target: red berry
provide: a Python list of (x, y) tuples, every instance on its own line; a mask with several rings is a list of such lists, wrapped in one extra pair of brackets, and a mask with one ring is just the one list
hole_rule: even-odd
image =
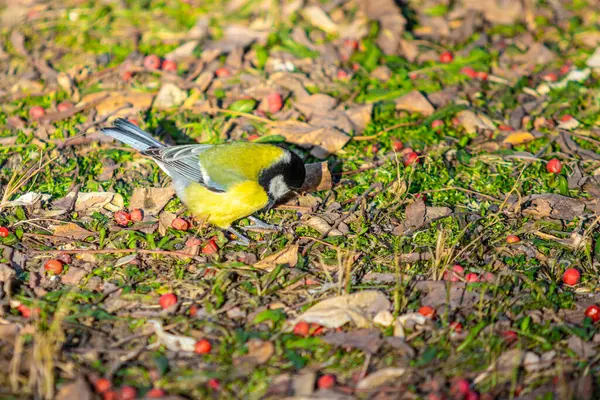
[(129, 121), (129, 122), (139, 127), (139, 121), (136, 119), (131, 118), (127, 120)]
[(188, 238), (185, 244), (186, 247), (191, 247), (198, 246), (203, 242), (199, 239), (194, 237)]
[(418, 312), (422, 315), (430, 319), (434, 319), (435, 317), (436, 312), (435, 309), (429, 306), (423, 306), (419, 308)]
[(122, 387), (121, 388), (119, 392), (119, 400), (132, 400), (136, 398), (137, 396), (137, 390), (130, 386), (126, 385)]
[(483, 281), (488, 282), (494, 282), (496, 278), (494, 274), (490, 272), (486, 272), (479, 278)]
[(521, 240), (518, 236), (514, 235), (509, 235), (506, 237), (506, 241), (508, 244), (512, 244), (520, 242)]
[(210, 342), (209, 341), (205, 339), (200, 339), (202, 340), (197, 341), (195, 345), (195, 353), (200, 354), (207, 354), (210, 352), (212, 347)]
[(461, 70), (461, 72), (471, 78), (475, 78), (477, 77), (477, 73), (473, 68), (469, 67), (463, 67)]
[(462, 324), (460, 322), (456, 321), (453, 322), (449, 324), (449, 328), (454, 332), (458, 333), (462, 332), (463, 328)]
[(185, 231), (189, 229), (189, 223), (185, 219), (178, 217), (173, 220), (171, 225), (172, 225), (173, 228), (178, 230)]
[(435, 120), (431, 123), (431, 127), (434, 129), (439, 128), (444, 126), (444, 122), (441, 120)]
[(447, 51), (446, 51), (442, 53), (441, 54), (439, 58), (439, 59), (441, 63), (445, 63), (445, 64), (449, 63), (453, 61), (453, 55), (451, 52)]
[(471, 390), (465, 395), (464, 400), (479, 400), (479, 394), (475, 391)]
[(34, 119), (38, 119), (43, 117), (45, 114), (45, 110), (43, 107), (39, 106), (34, 106), (30, 108), (29, 112), (29, 116)]
[(178, 300), (177, 296), (175, 294), (171, 293), (167, 293), (160, 296), (159, 301), (160, 306), (164, 309), (166, 309), (176, 304)]
[(563, 115), (560, 119), (561, 122), (568, 122), (572, 120), (574, 118), (571, 115), (567, 114), (565, 115)]
[(51, 272), (56, 275), (58, 275), (62, 273), (63, 269), (63, 264), (60, 260), (52, 259), (47, 261), (44, 265), (44, 269), (47, 271)]
[(162, 67), (161, 65), (162, 70), (167, 71), (176, 72), (177, 70), (177, 64), (175, 61), (171, 60), (164, 60), (162, 63)]
[(464, 272), (464, 268), (457, 264), (453, 266), (451, 271), (445, 271), (444, 276), (444, 280), (449, 281), (455, 282), (460, 280)]
[(208, 381), (208, 386), (213, 390), (218, 390), (220, 386), (220, 382), (217, 379), (213, 378)]
[(104, 378), (100, 378), (96, 380), (94, 384), (95, 390), (98, 393), (104, 393), (111, 389), (111, 383), (108, 379)]
[(393, 142), (392, 143), (392, 147), (394, 151), (398, 152), (403, 149), (404, 146), (402, 142), (397, 140)]
[(67, 101), (63, 101), (57, 105), (57, 109), (59, 112), (63, 112), (71, 109), (72, 107), (73, 109), (73, 105), (71, 102)]
[(130, 217), (131, 221), (136, 222), (142, 221), (143, 219), (143, 211), (140, 209), (135, 209), (130, 212)]
[(344, 42), (344, 46), (349, 49), (354, 50), (358, 49), (358, 47), (359, 45), (357, 40), (353, 39), (346, 39)]
[(320, 325), (315, 323), (311, 323), (309, 327), (309, 335), (313, 336), (317, 336), (323, 333), (323, 327)]
[(218, 77), (227, 77), (231, 76), (231, 73), (229, 69), (225, 67), (221, 67), (216, 70), (215, 71), (215, 75)]
[(585, 312), (585, 316), (589, 318), (594, 322), (596, 322), (600, 320), (600, 307), (596, 305), (592, 305), (587, 308)]
[(359, 71), (360, 67), (361, 66), (357, 63), (353, 63), (352, 66), (352, 70), (355, 72)]
[(579, 282), (581, 275), (579, 271), (575, 268), (568, 268), (564, 273), (562, 278), (564, 283), (567, 285), (571, 286), (575, 285)]
[(267, 96), (267, 102), (268, 108), (270, 113), (276, 113), (282, 109), (283, 105), (283, 99), (281, 94), (277, 92), (273, 92)]
[(562, 169), (562, 165), (561, 161), (555, 158), (553, 158), (546, 164), (546, 168), (549, 173), (559, 174), (560, 173)]
[(404, 164), (405, 166), (409, 166), (418, 162), (418, 158), (420, 156), (415, 152), (414, 151), (407, 153), (404, 157)]
[(483, 81), (487, 81), (488, 77), (488, 73), (483, 71), (479, 71), (476, 73), (476, 77), (481, 80)]
[(147, 69), (155, 70), (159, 69), (161, 65), (161, 61), (159, 57), (156, 55), (149, 55), (144, 58), (143, 63), (144, 67)]
[(127, 226), (130, 221), (131, 221), (131, 217), (130, 214), (125, 211), (121, 210), (117, 211), (114, 215), (115, 222), (119, 225), (123, 226)]
[(8, 228), (4, 227), (5, 226), (0, 226), (0, 237), (5, 237), (9, 236), (9, 232)]
[(30, 318), (31, 314), (31, 309), (28, 307), (22, 304), (20, 304), (17, 308), (17, 309), (21, 314), (24, 318)]
[(469, 394), (470, 388), (470, 384), (468, 380), (463, 378), (464, 379), (458, 379), (453, 382), (450, 389), (451, 394), (452, 394), (456, 397), (461, 397), (467, 395), (468, 392)]
[(198, 307), (194, 304), (195, 305), (191, 305), (188, 310), (190, 316), (194, 317), (196, 316), (198, 311)]
[(214, 238), (211, 238), (207, 243), (202, 249), (202, 253), (205, 254), (213, 254), (217, 252), (218, 252), (219, 249)]
[(341, 69), (337, 71), (337, 79), (342, 80), (344, 80), (348, 78), (348, 76), (349, 76), (347, 72)]
[(560, 69), (560, 73), (561, 75), (565, 75), (570, 72), (571, 68), (571, 65), (565, 64)]
[(252, 141), (256, 140), (261, 137), (257, 134), (252, 134), (247, 137), (247, 138), (248, 141)]
[(308, 336), (309, 332), (309, 327), (310, 327), (308, 323), (304, 321), (299, 321), (295, 326), (293, 332), (295, 335), (304, 337)]
[(506, 125), (499, 125), (498, 128), (500, 131), (511, 132), (515, 130), (510, 126)]
[(104, 393), (103, 394), (103, 400), (118, 400), (118, 396), (119, 397), (116, 391), (108, 391)]
[(152, 388), (146, 393), (145, 397), (150, 398), (160, 398), (165, 396), (165, 392), (161, 389), (157, 388)]
[(465, 276), (465, 280), (468, 282), (476, 282), (479, 280), (479, 276), (477, 274), (473, 273), (469, 273)]
[(556, 73), (551, 72), (544, 75), (543, 78), (545, 81), (554, 82), (558, 80), (558, 77)]
[(121, 79), (126, 82), (130, 81), (133, 77), (133, 72), (128, 70), (126, 70), (121, 73)]
[(327, 374), (320, 377), (317, 382), (317, 385), (319, 389), (330, 389), (335, 386), (336, 381), (336, 377), (331, 374)]
[(510, 343), (515, 341), (518, 340), (518, 334), (515, 332), (511, 330), (507, 330), (509, 331), (503, 331), (501, 334), (505, 342)]

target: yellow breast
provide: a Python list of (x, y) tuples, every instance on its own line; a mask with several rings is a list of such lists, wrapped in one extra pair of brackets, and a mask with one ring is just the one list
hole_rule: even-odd
[(185, 190), (183, 201), (194, 215), (205, 219), (209, 222), (221, 228), (228, 228), (234, 221), (248, 216), (256, 212), (265, 207), (268, 203), (268, 198), (267, 194), (264, 190), (257, 182), (251, 181), (244, 181), (231, 186), (224, 192), (214, 192), (197, 183), (190, 184)]

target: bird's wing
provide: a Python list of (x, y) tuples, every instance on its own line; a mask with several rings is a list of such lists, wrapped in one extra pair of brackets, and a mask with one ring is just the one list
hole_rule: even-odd
[(163, 165), (167, 172), (171, 175), (175, 174), (191, 181), (199, 183), (214, 191), (224, 191), (225, 188), (214, 184), (201, 167), (199, 158), (199, 154), (209, 149), (212, 145), (195, 144), (193, 145), (185, 145), (165, 147), (159, 148), (155, 147), (147, 149), (143, 154), (150, 156)]

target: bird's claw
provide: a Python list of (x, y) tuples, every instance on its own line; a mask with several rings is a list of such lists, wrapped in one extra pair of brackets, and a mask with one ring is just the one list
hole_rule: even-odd
[(252, 225), (241, 227), (241, 229), (246, 230), (275, 231), (279, 232), (284, 231), (282, 227), (269, 224), (266, 223), (255, 217), (251, 216), (247, 217), (252, 223)]

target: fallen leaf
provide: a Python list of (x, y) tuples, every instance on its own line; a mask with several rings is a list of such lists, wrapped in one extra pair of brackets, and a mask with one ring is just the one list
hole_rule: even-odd
[(358, 327), (369, 327), (372, 323), (372, 318), (380, 311), (389, 310), (391, 304), (385, 295), (381, 291), (368, 290), (346, 295), (338, 296), (321, 301), (296, 318), (292, 325), (302, 321), (314, 323), (330, 328), (337, 328), (342, 326), (349, 322), (353, 322)]
[(334, 154), (348, 143), (350, 137), (335, 128), (317, 128), (305, 123), (297, 121), (283, 121), (275, 124), (270, 134), (283, 136), (289, 142), (307, 148), (312, 148), (311, 154), (318, 158), (326, 158), (329, 154)]
[(597, 47), (595, 51), (586, 61), (586, 65), (591, 68), (600, 68), (600, 47)]
[(411, 112), (419, 113), (425, 116), (429, 116), (433, 114), (435, 110), (433, 106), (429, 101), (421, 92), (415, 90), (395, 100), (396, 110), (405, 110)]
[(308, 192), (328, 190), (332, 188), (332, 176), (329, 170), (327, 161), (318, 163), (305, 164), (306, 176), (304, 184), (299, 190), (301, 192)]
[(152, 326), (160, 344), (164, 345), (168, 350), (177, 352), (181, 351), (188, 352), (194, 352), (195, 350), (196, 339), (189, 337), (171, 334), (164, 331), (162, 324), (156, 320), (149, 320), (148, 324)]
[(81, 282), (81, 280), (87, 276), (88, 272), (81, 268), (70, 266), (68, 270), (65, 274), (61, 276), (61, 282), (66, 284), (77, 285)]
[(462, 110), (456, 114), (456, 118), (458, 118), (459, 124), (464, 128), (466, 132), (471, 133), (477, 133), (478, 129), (495, 130), (495, 126), (491, 120), (486, 116), (482, 114), (476, 114), (472, 111), (468, 110)]
[(172, 108), (177, 107), (184, 103), (188, 96), (186, 91), (183, 90), (171, 83), (165, 83), (160, 89), (153, 103), (153, 107), (159, 110), (166, 110)]
[(192, 57), (195, 49), (200, 44), (200, 40), (193, 40), (185, 43), (181, 45), (175, 49), (165, 55), (165, 59), (170, 60), (176, 61), (180, 61)]
[(394, 0), (362, 0), (357, 3), (370, 20), (378, 20), (380, 32), (376, 40), (377, 45), (381, 48), (384, 53), (388, 55), (397, 54), (398, 47), (403, 35), (407, 21), (404, 17), (400, 8)]
[(591, 343), (586, 342), (577, 335), (571, 335), (568, 340), (567, 344), (569, 349), (575, 353), (582, 359), (589, 359), (596, 355), (596, 351), (594, 345)]
[(368, 375), (360, 381), (357, 384), (356, 388), (362, 391), (375, 389), (388, 383), (394, 381), (396, 381), (406, 373), (406, 369), (402, 368), (385, 368)]
[(297, 264), (298, 260), (298, 253), (299, 245), (295, 244), (290, 246), (268, 256), (258, 262), (253, 266), (258, 269), (263, 269), (269, 271), (276, 267), (276, 265), (281, 264), (286, 265), (291, 268)]
[(371, 122), (373, 110), (373, 104), (366, 104), (352, 107), (344, 111), (352, 123), (354, 127), (354, 133), (359, 134), (363, 132), (367, 125)]
[[(231, 24), (226, 27), (223, 33), (223, 38), (217, 41), (206, 43), (203, 48), (203, 51), (210, 50), (217, 50), (221, 53), (228, 53), (237, 48), (245, 48), (256, 41), (263, 41), (266, 39), (268, 32), (260, 32), (241, 25), (237, 25)], [(219, 52), (215, 55), (218, 56)]]
[(309, 119), (316, 115), (325, 115), (334, 109), (338, 101), (334, 98), (330, 96), (321, 93), (299, 98), (294, 104), (294, 107), (297, 109)]
[(311, 396), (314, 391), (316, 380), (316, 372), (308, 368), (305, 368), (298, 373), (298, 374), (294, 376), (292, 383), (292, 389), (295, 396)]
[(248, 353), (240, 358), (234, 359), (234, 365), (245, 364), (260, 365), (265, 363), (271, 358), (275, 351), (275, 348), (272, 342), (254, 338), (248, 341), (247, 345), (248, 349)]
[(308, 22), (322, 30), (330, 34), (336, 34), (338, 31), (338, 27), (324, 11), (320, 7), (316, 6), (307, 6), (302, 9), (301, 14)]
[(14, 323), (10, 323), (7, 321), (3, 321), (0, 325), (0, 336), (2, 340), (8, 343), (14, 343), (18, 334), (19, 334), (21, 328), (18, 324)]
[(503, 141), (504, 144), (518, 145), (526, 143), (531, 141), (535, 139), (535, 138), (531, 133), (524, 131), (520, 131), (516, 132), (513, 132), (508, 135)]
[(483, 295), (475, 290), (471, 291), (467, 289), (467, 284), (460, 282), (453, 282), (450, 287), (448, 294), (448, 283), (445, 281), (430, 281), (420, 281), (415, 284), (415, 288), (427, 295), (423, 297), (422, 302), (434, 308), (448, 306), (452, 309), (459, 308), (463, 308), (468, 309), (480, 301), (490, 301), (491, 297), (487, 294)]
[[(120, 210), (124, 207), (124, 202), (123, 198), (120, 194), (111, 192), (78, 192), (75, 204), (74, 211), (85, 211), (88, 215), (96, 211), (107, 210), (113, 212)], [(73, 197), (76, 193), (70, 193), (63, 199), (68, 199)]]
[(585, 203), (581, 200), (556, 194), (549, 193), (547, 194), (540, 194), (530, 195), (522, 199), (523, 208), (522, 213), (527, 216), (532, 216), (536, 218), (550, 218), (568, 221), (581, 216), (585, 210)]
[(305, 225), (310, 227), (322, 234), (324, 234), (328, 231), (327, 236), (344, 236), (349, 230), (346, 224), (340, 223), (336, 229), (331, 229), (332, 225), (323, 218), (319, 216), (313, 215), (302, 215), (302, 221)]
[(78, 379), (71, 383), (66, 384), (61, 386), (55, 398), (57, 400), (91, 400), (93, 396), (89, 387), (86, 381), (81, 376)]
[(167, 204), (173, 197), (175, 193), (174, 189), (171, 187), (161, 188), (163, 187), (136, 187), (133, 191), (130, 202), (129, 209), (134, 209), (139, 208), (143, 210), (146, 215), (157, 215)]
[[(95, 107), (100, 117), (109, 115), (122, 116), (126, 116), (141, 110), (147, 109), (151, 107), (154, 95), (146, 92), (116, 92), (104, 91), (89, 94), (83, 97), (80, 103), (77, 104), (78, 107), (84, 106), (88, 104), (98, 102)], [(116, 109), (120, 110), (115, 114)]]
[(372, 354), (376, 353), (382, 344), (381, 333), (379, 329), (370, 329), (366, 328), (364, 329), (357, 329), (347, 332), (329, 332), (321, 338), (322, 340), (332, 345), (346, 348), (356, 348)]
[(42, 202), (47, 200), (52, 196), (45, 194), (34, 192), (29, 192), (25, 194), (18, 197), (17, 199), (1, 204), (2, 206), (11, 207), (21, 206), (30, 207), (38, 205)]
[(159, 220), (159, 225), (158, 230), (160, 235), (164, 236), (167, 232), (168, 229), (171, 228), (173, 220), (177, 218), (176, 214), (169, 212), (165, 212), (160, 213)]
[(56, 236), (69, 238), (77, 240), (82, 240), (87, 238), (91, 236), (96, 236), (97, 234), (86, 229), (74, 223), (65, 223), (67, 224), (58, 225), (54, 230), (53, 234)]
[(398, 316), (395, 322), (394, 329), (394, 336), (397, 337), (404, 338), (406, 329), (413, 329), (418, 326), (422, 326), (431, 321), (431, 320), (420, 313), (416, 312), (411, 312), (413, 313), (408, 313)]

